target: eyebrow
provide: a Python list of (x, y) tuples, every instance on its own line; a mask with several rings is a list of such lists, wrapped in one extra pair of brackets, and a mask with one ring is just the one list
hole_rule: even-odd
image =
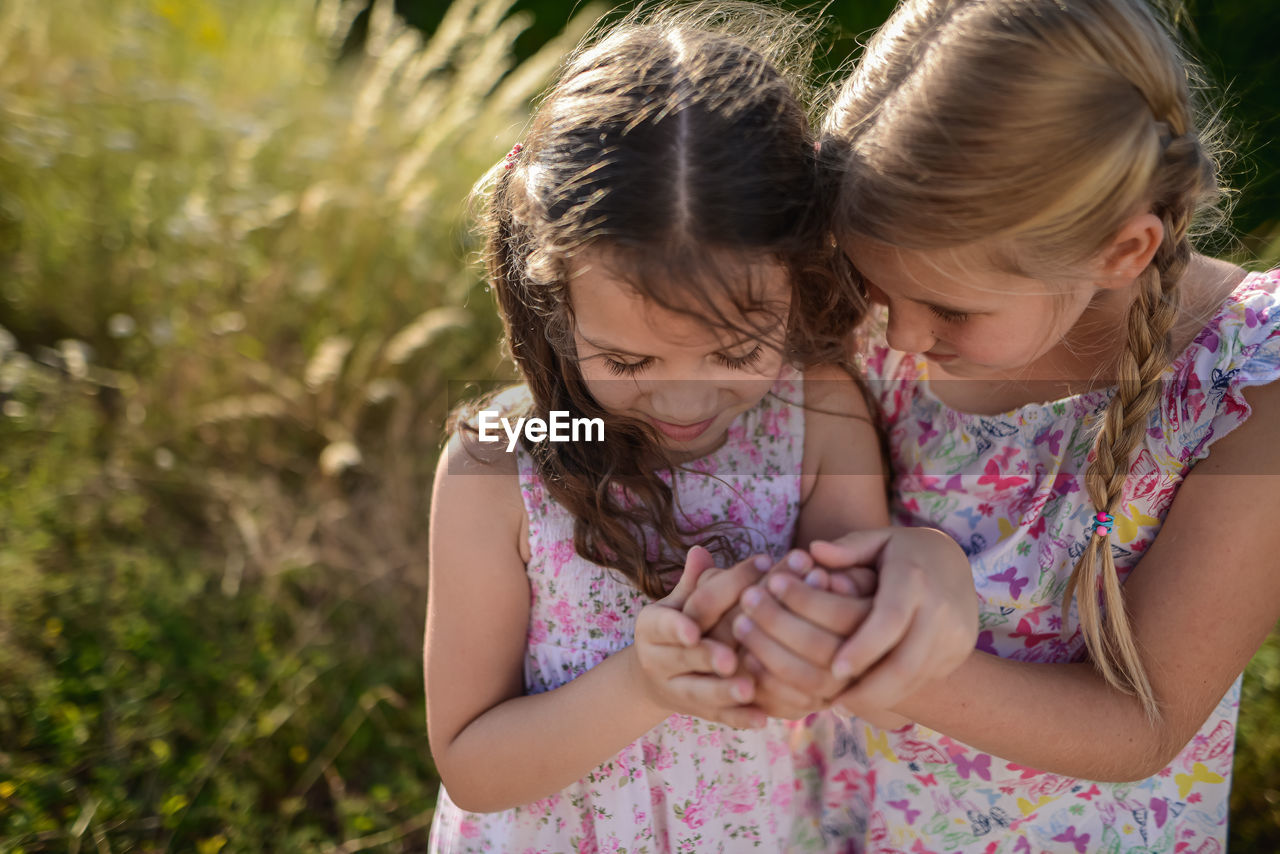
[(620, 355), (624, 355), (636, 358), (649, 358), (644, 354), (635, 353), (608, 343), (596, 341), (589, 337), (578, 328), (577, 333), (584, 341), (593, 347), (600, 350)]

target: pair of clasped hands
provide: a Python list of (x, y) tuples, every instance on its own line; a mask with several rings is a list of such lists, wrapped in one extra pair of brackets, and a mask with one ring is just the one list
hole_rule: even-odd
[(911, 722), (890, 710), (930, 681), (950, 674), (973, 652), (978, 632), (977, 601), (967, 560), (951, 538), (931, 528), (895, 528), (851, 533), (836, 540), (811, 542), (809, 550), (792, 550), (779, 563), (761, 555), (728, 568), (717, 568), (710, 553), (698, 546), (689, 552), (681, 579), (669, 595), (641, 611), (636, 626), (636, 653), (653, 699), (665, 708), (741, 728), (763, 727), (767, 716), (794, 720), (829, 707), (885, 728), (896, 728)]

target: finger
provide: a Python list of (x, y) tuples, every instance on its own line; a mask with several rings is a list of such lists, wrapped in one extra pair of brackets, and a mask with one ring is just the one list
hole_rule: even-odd
[(840, 679), (863, 673), (901, 642), (910, 627), (915, 614), (915, 603), (880, 596), (872, 600), (871, 611), (864, 621), (835, 655), (832, 664), (832, 672)]
[(664, 644), (691, 647), (697, 644), (702, 635), (702, 631), (697, 623), (679, 610), (656, 603), (641, 609), (636, 622), (635, 638), (637, 645), (660, 645)]
[(681, 576), (676, 585), (667, 596), (662, 599), (659, 603), (675, 608), (681, 608), (688, 597), (696, 588), (700, 577), (705, 571), (714, 567), (714, 558), (708, 550), (701, 546), (695, 545), (689, 550)]
[(698, 585), (683, 604), (683, 613), (696, 623), (700, 634), (712, 628), (726, 612), (736, 605), (740, 594), (749, 586), (759, 582), (763, 571), (773, 564), (764, 556), (744, 561), (729, 569), (721, 571)]
[(825, 591), (830, 590), (830, 586), (832, 577), (825, 569), (819, 568), (813, 568), (804, 575), (804, 583), (813, 588)]
[(873, 597), (877, 590), (879, 579), (877, 574), (874, 570), (864, 567), (857, 567), (833, 574), (833, 588), (834, 590), (837, 578), (854, 586), (854, 595), (865, 598)]
[(729, 679), (689, 674), (675, 677), (667, 683), (666, 692), (671, 702), (671, 707), (685, 713), (709, 719), (721, 720), (726, 711), (743, 708), (754, 701), (755, 687), (752, 679), (746, 676)]
[(737, 647), (737, 642), (732, 633), (732, 622), (743, 611), (739, 605), (735, 605), (710, 629), (704, 632), (704, 637), (719, 641), (732, 649)]
[(837, 569), (855, 566), (875, 566), (877, 558), (890, 537), (892, 529), (877, 529), (852, 532), (832, 541), (817, 540), (810, 543), (809, 551), (816, 562), (830, 569)]
[(772, 717), (794, 720), (802, 719), (812, 713), (828, 707), (829, 703), (825, 698), (801, 691), (768, 673), (758, 659), (748, 653), (744, 658), (744, 666), (747, 671), (753, 674), (756, 681), (756, 692), (755, 705)]
[(807, 695), (832, 695), (844, 686), (835, 681), (827, 668), (815, 665), (772, 638), (753, 623), (749, 617), (743, 615), (734, 621), (734, 632), (741, 645), (755, 656), (766, 671)]
[(738, 668), (738, 656), (734, 649), (718, 641), (703, 639), (696, 646), (656, 645), (646, 648), (643, 653), (643, 665), (648, 673), (655, 674), (655, 679), (662, 678), (656, 674), (665, 674), (669, 677), (688, 674), (718, 675), (724, 677), (732, 676)]
[[(837, 593), (818, 590), (782, 575), (777, 575), (767, 581), (766, 588), (785, 608), (793, 616), (842, 638), (852, 635), (865, 620), (873, 605), (874, 600), (852, 597)], [(771, 635), (784, 630), (780, 625), (776, 630), (770, 626)], [(748, 597), (754, 601), (759, 597), (755, 595), (747, 597), (744, 593), (744, 608)]]
[(928, 627), (916, 627), (915, 631), (908, 632), (906, 640), (877, 662), (838, 698), (838, 703), (849, 708), (889, 709), (917, 691), (928, 678), (925, 672), (934, 640)]
[[(844, 641), (845, 634), (832, 632), (784, 607), (770, 592), (754, 586), (743, 593), (743, 613), (764, 633), (816, 667), (828, 669), (834, 655)], [(851, 604), (854, 600), (821, 591), (816, 591), (795, 579), (777, 576), (769, 581), (770, 589), (789, 589), (797, 587)]]

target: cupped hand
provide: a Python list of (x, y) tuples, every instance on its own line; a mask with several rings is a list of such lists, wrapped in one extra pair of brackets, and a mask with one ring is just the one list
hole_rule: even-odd
[(812, 703), (827, 700), (845, 710), (876, 717), (920, 688), (927, 680), (950, 674), (971, 653), (977, 637), (977, 604), (967, 558), (950, 537), (931, 529), (896, 528), (852, 533), (833, 542), (814, 542), (809, 549), (815, 560), (830, 570), (850, 570), (859, 566), (875, 566), (877, 585), (871, 601), (770, 578), (766, 590), (743, 596), (742, 603), (749, 624), (736, 636), (764, 671), (756, 674), (759, 694), (774, 693), (774, 681), (784, 683)]
[[(766, 719), (762, 711), (750, 705), (754, 697), (754, 682), (748, 675), (738, 675), (738, 658), (733, 648), (723, 641), (704, 637), (701, 621), (712, 621), (720, 616), (715, 610), (735, 578), (742, 576), (741, 565), (728, 570), (715, 569), (713, 558), (706, 549), (695, 547), (688, 554), (681, 578), (671, 593), (643, 608), (637, 618), (634, 645), (641, 683), (647, 697), (659, 706), (674, 713), (688, 714), (742, 728), (761, 727)], [(695, 601), (693, 617), (682, 611), (701, 588), (704, 579), (708, 582), (717, 577), (726, 577), (724, 581), (710, 587)], [(761, 572), (751, 569), (757, 579)]]

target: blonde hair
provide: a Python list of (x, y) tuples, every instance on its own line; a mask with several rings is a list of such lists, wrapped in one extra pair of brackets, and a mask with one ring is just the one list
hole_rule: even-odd
[[(1084, 482), (1094, 507), (1117, 515), (1132, 457), (1160, 400), (1160, 375), (1171, 359), (1171, 333), (1178, 314), (1178, 284), (1189, 263), (1192, 220), (1220, 200), (1216, 162), (1203, 121), (1198, 121), (1193, 72), (1170, 29), (1142, 0), (906, 0), (876, 35), (829, 111), (822, 134), (822, 156), (840, 177), (836, 230), (911, 249), (941, 248), (994, 240), (1013, 248), (1017, 266), (1034, 271), (1075, 268), (1100, 254), (1128, 218), (1148, 209), (1161, 219), (1165, 234), (1127, 312), (1127, 342), (1116, 366), (1118, 388), (1102, 420)], [(1152, 720), (1160, 714), (1128, 620), (1108, 539), (1092, 535), (1066, 587), (1062, 624), (1077, 590), (1081, 630), (1094, 663), (1109, 683), (1138, 696)]]

